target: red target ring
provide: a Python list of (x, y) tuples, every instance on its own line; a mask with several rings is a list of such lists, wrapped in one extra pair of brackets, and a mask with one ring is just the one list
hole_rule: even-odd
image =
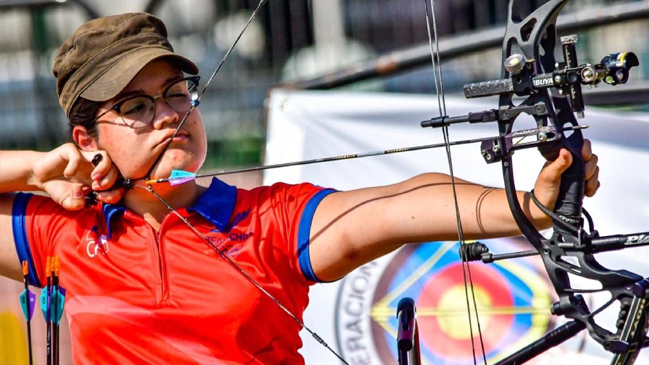
[[(420, 296), (416, 301), (418, 305), (418, 322), (420, 333), (420, 340), (433, 352), (451, 360), (462, 360), (473, 357), (470, 351), (472, 338), (469, 331), (467, 315), (467, 300), (465, 295), (462, 268), (461, 263), (455, 263), (439, 271), (425, 284)], [(486, 266), (473, 265), (471, 269), (474, 289), (480, 315), (480, 322), (485, 350), (488, 353), (502, 346), (512, 326), (514, 319), (513, 313), (508, 313), (507, 308), (513, 308), (513, 300), (510, 292), (511, 288), (504, 277), (498, 271)], [(477, 338), (478, 332), (473, 311), (473, 301), (470, 302), (473, 320), (473, 336)], [(475, 351), (481, 351), (478, 344)], [(505, 314), (498, 311), (505, 309)]]

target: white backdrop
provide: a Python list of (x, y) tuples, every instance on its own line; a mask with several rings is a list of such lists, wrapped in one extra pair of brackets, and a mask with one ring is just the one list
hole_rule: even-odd
[[(441, 131), (421, 128), (418, 123), (439, 114), (436, 97), (415, 95), (273, 90), (268, 101), (268, 142), (266, 148), (265, 164), (269, 164), (443, 142)], [(649, 231), (649, 194), (645, 191), (649, 180), (649, 145), (645, 142), (649, 132), (649, 117), (641, 114), (612, 114), (589, 107), (580, 123), (590, 125), (583, 134), (593, 141), (595, 151), (599, 158), (601, 187), (596, 197), (586, 201), (585, 207), (592, 215), (601, 235)], [(297, 167), (269, 170), (264, 174), (264, 185), (279, 181), (294, 183), (306, 181), (342, 190), (394, 183), (427, 171), (449, 172), (445, 150), (436, 149)], [(337, 299), (340, 295), (341, 282), (313, 286), (311, 293), (311, 303), (305, 314), (305, 323), (335, 349), (339, 351), (340, 333), (337, 329)], [(500, 164), (487, 165), (479, 152), (479, 144), (452, 147), (453, 167), (456, 176), (489, 186), (503, 186)], [(582, 361), (591, 356), (603, 357), (608, 360), (588, 359), (591, 364), (608, 364), (611, 357), (589, 338), (580, 354), (577, 348), (583, 340), (581, 336), (552, 352), (543, 360), (544, 364), (573, 363), (576, 355)], [(627, 269), (648, 277), (649, 269), (646, 265), (649, 249), (636, 249), (597, 256), (606, 267)], [(517, 151), (514, 159), (517, 189), (530, 190), (543, 161), (535, 149)], [(446, 97), (447, 114), (453, 116), (494, 108), (498, 102), (493, 98), (475, 101)], [(498, 132), (495, 123), (474, 125), (463, 124), (450, 127), (451, 140), (493, 136)], [(302, 351), (308, 364), (335, 364), (336, 358), (303, 331), (304, 346)], [(348, 360), (352, 363), (382, 364), (375, 355)], [(649, 361), (648, 350), (637, 363)], [(595, 296), (589, 299), (600, 303), (606, 299)], [(612, 316), (604, 321), (615, 322)], [(529, 128), (534, 125), (529, 117)]]

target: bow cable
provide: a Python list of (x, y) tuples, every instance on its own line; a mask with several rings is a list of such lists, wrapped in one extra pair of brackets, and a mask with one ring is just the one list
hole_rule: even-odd
[[(427, 30), (434, 77), (435, 90), (437, 95), (439, 112), (442, 119), (447, 118), (447, 114), (443, 81), (443, 76), (440, 56), (438, 35), (435, 12), (435, 5), (434, 0), (430, 0), (430, 10), (428, 3), (424, 0)], [(473, 356), (474, 364), (477, 364), (476, 352), (473, 337), (473, 326), (469, 294), (469, 290), (473, 301), (473, 304), (480, 344), (482, 352), (484, 364), (487, 364), (486, 356), (479, 318), (476, 297), (469, 262), (461, 258), (466, 302), (469, 325), (469, 332), (471, 339), (471, 347)], [(460, 243), (460, 253), (466, 243), (464, 238), (458, 200), (450, 146), (450, 139), (448, 129), (448, 124), (443, 124), (442, 130), (449, 168), (449, 174), (451, 178), (451, 183), (455, 209), (459, 243)], [(469, 284), (467, 287), (467, 280)]]
[(341, 355), (340, 355), (334, 350), (316, 333), (306, 326), (302, 320), (301, 320), (281, 303), (281, 302), (265, 289), (252, 277), (235, 262), (222, 250), (221, 250), (204, 235), (199, 231), (184, 217), (179, 213), (158, 194), (153, 189), (151, 185), (146, 188), (150, 192), (163, 204), (184, 223), (199, 237), (203, 240), (213, 249), (234, 268), (241, 274), (254, 286), (265, 295), (269, 298), (281, 309), (308, 332), (315, 340), (331, 352), (346, 365), (349, 365)]

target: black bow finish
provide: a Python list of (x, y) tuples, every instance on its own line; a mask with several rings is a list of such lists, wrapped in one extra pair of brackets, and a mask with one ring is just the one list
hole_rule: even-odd
[[(425, 127), (439, 127), (461, 122), (479, 123), (498, 122), (499, 137), (482, 142), (481, 152), (487, 163), (501, 162), (509, 205), (520, 229), (541, 257), (559, 299), (552, 307), (552, 313), (575, 320), (541, 340), (552, 342), (544, 345), (546, 349), (559, 343), (587, 327), (591, 337), (615, 355), (612, 364), (633, 364), (641, 348), (647, 344), (649, 280), (627, 270), (609, 270), (596, 261), (595, 253), (649, 244), (649, 233), (624, 234), (602, 237), (594, 230), (592, 221), (582, 206), (585, 180), (584, 162), (581, 153), (583, 135), (574, 115), (583, 118), (584, 106), (580, 85), (595, 85), (602, 82), (614, 85), (627, 83), (630, 68), (638, 65), (638, 58), (630, 52), (607, 55), (597, 64), (578, 64), (575, 45), (577, 36), (560, 37), (563, 60), (557, 63), (554, 53), (557, 42), (556, 20), (561, 10), (569, 0), (550, 0), (528, 15), (522, 12), (528, 5), (525, 0), (510, 0), (507, 27), (503, 42), (503, 64), (502, 79), (466, 85), (464, 89), (466, 98), (499, 95), (499, 108), (454, 118), (440, 117), (421, 123)], [(563, 174), (559, 198), (552, 212), (540, 206), (553, 219), (553, 232), (549, 239), (544, 237), (525, 216), (517, 197), (514, 179), (512, 156), (516, 149), (537, 147), (544, 157), (551, 159), (556, 157), (560, 148), (567, 148), (574, 158), (571, 167)], [(618, 301), (620, 308), (614, 333), (596, 323), (596, 316)], [(480, 259), (486, 262), (509, 257), (494, 257), (485, 246), (479, 243), (462, 249), (465, 260)], [(595, 310), (589, 309), (580, 293), (606, 290), (612, 297), (605, 305)], [(572, 287), (570, 275), (578, 276), (601, 284), (601, 290), (583, 290)], [(521, 114), (531, 115), (537, 124), (533, 129), (514, 130), (514, 123)], [(515, 138), (531, 138), (535, 140), (522, 143), (514, 143)], [(584, 215), (589, 223), (590, 231), (584, 230)], [(568, 337), (557, 340), (559, 332)], [(539, 348), (533, 356), (545, 350)], [(532, 201), (540, 205), (532, 195)], [(526, 251), (519, 256), (531, 254)]]

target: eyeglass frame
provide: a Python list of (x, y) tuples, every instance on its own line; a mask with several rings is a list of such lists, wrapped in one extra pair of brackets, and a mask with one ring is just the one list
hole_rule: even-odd
[[(178, 111), (169, 104), (164, 96), (169, 90), (173, 86), (183, 81), (193, 81), (195, 89), (199, 87), (200, 76), (191, 76), (185, 77), (171, 83), (165, 88), (161, 94), (155, 96), (151, 96), (146, 94), (139, 94), (127, 97), (114, 104), (107, 110), (96, 117), (92, 122), (92, 124), (97, 123), (100, 118), (114, 110), (121, 119), (123, 124), (132, 129), (141, 129), (151, 124), (155, 118), (156, 104), (156, 99), (163, 98), (164, 102), (171, 108), (178, 113), (182, 113), (187, 111)], [(124, 103), (135, 98), (139, 98), (140, 97), (144, 97), (152, 100), (154, 108), (153, 118), (141, 127), (135, 127), (127, 123), (119, 110)], [(196, 96), (190, 100), (190, 109), (194, 106), (198, 106), (198, 89), (196, 92)]]

